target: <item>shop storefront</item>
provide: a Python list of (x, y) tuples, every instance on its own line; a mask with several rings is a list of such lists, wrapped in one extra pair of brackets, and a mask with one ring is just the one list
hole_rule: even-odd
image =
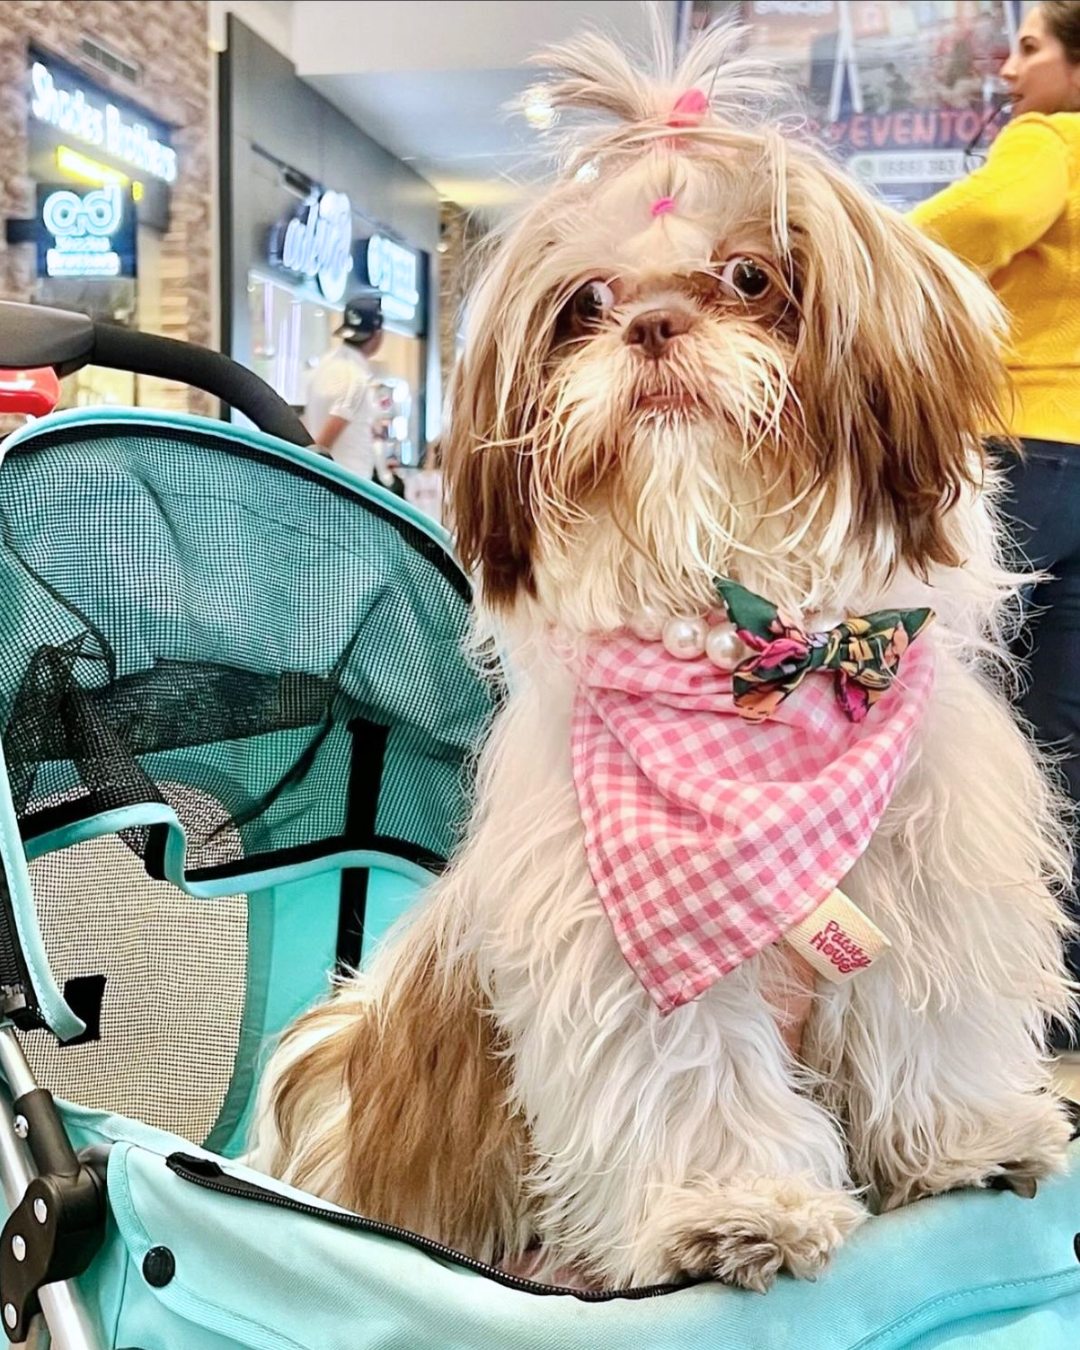
[[(28, 53), (30, 91), (29, 172), (35, 183), (33, 301), (152, 331), (161, 329), (161, 240), (168, 229), (171, 186), (177, 178), (177, 155), (170, 142), (171, 129), (138, 106), (114, 98), (82, 76), (78, 70), (33, 45)], [(68, 401), (130, 403), (136, 400), (135, 376), (93, 369), (80, 373)]]
[(820, 136), (855, 176), (901, 210), (911, 206), (978, 166), (1005, 115), (998, 73), (1014, 39), (1024, 7), (1019, 0), (734, 0), (697, 0), (690, 8), (694, 27), (725, 14), (746, 23), (750, 50), (776, 66), (795, 87)]
[(437, 294), (431, 275), (438, 238), (439, 201), (433, 188), (375, 143), (295, 75), (290, 63), (232, 16), (220, 68), (222, 147), (222, 309), (225, 350), (261, 375), (291, 403), (302, 407), (310, 374), (330, 345), (345, 302), (356, 293), (376, 290), (382, 295), (385, 338), (377, 359), (383, 415), (377, 428), (390, 456), (405, 465), (417, 464), (439, 412), (440, 385), (437, 343), (429, 340)]
[[(0, 207), (5, 218), (0, 266), (0, 296), (89, 313), (95, 318), (203, 343), (212, 341), (209, 287), (213, 241), (209, 225), (209, 66), (205, 6), (155, 6), (136, 34), (125, 20), (124, 5), (107, 2), (67, 6), (67, 24), (51, 22), (58, 7), (12, 3), (4, 7), (10, 25), (2, 40), (0, 77), (11, 77), (6, 93), (18, 93), (18, 120), (4, 121), (12, 133), (0, 150)], [(125, 374), (89, 369), (64, 382), (62, 404), (111, 403), (179, 407), (206, 406), (198, 393)]]

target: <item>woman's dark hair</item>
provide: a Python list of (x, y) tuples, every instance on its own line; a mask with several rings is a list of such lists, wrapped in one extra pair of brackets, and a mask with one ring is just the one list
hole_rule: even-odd
[(1069, 63), (1080, 64), (1080, 0), (1042, 0), (1040, 10), (1049, 31), (1061, 44)]

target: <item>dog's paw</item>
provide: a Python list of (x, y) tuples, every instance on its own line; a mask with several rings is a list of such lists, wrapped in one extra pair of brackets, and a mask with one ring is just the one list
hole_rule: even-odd
[(1035, 1196), (1038, 1181), (1065, 1169), (1073, 1125), (1065, 1104), (1047, 1095), (1033, 1112), (1030, 1098), (1024, 1102), (1026, 1122), (1019, 1126), (1007, 1116), (986, 1125), (984, 1133), (954, 1142), (955, 1156), (944, 1153), (934, 1156), (919, 1150), (918, 1162), (908, 1169), (895, 1165), (903, 1160), (902, 1152), (894, 1159), (888, 1180), (879, 1184), (882, 1213), (915, 1201), (953, 1190), (975, 1188), (1010, 1190), (1026, 1199)]
[(841, 1191), (827, 1190), (799, 1177), (753, 1177), (705, 1187), (686, 1188), (671, 1193), (666, 1210), (666, 1258), (680, 1275), (708, 1276), (752, 1291), (765, 1292), (782, 1269), (799, 1278), (812, 1279), (826, 1264), (832, 1252), (864, 1221), (867, 1212), (853, 1197)]

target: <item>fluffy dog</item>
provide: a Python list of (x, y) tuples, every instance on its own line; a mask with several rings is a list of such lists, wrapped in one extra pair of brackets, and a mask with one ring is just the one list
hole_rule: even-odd
[[(796, 131), (787, 135), (760, 113), (769, 92), (729, 29), (706, 34), (677, 68), (667, 51), (649, 79), (602, 39), (590, 36), (544, 56), (553, 107), (601, 115), (557, 182), (498, 243), (472, 301), (466, 351), (455, 380), (446, 462), (460, 554), (480, 575), (483, 614), (512, 666), (511, 692), (482, 751), (472, 828), (450, 869), (370, 966), (287, 1032), (266, 1077), (257, 1161), (292, 1183), (490, 1262), (517, 1262), (540, 1245), (539, 1274), (569, 1265), (591, 1282), (618, 1288), (699, 1274), (762, 1290), (780, 1269), (810, 1278), (868, 1213), (958, 1187), (1034, 1179), (1061, 1167), (1070, 1128), (1048, 1082), (1043, 1028), (1068, 1010), (1057, 893), (1070, 873), (1056, 799), (999, 686), (996, 655), (1019, 579), (1002, 568), (993, 476), (980, 441), (1001, 402), (1000, 313), (980, 280), (862, 191)], [(818, 984), (798, 1057), (781, 1009), (791, 992), (784, 946), (767, 946), (662, 1016), (622, 952), (590, 867), (570, 745), (576, 693), (590, 643), (653, 616), (703, 616), (718, 607), (716, 578), (733, 579), (810, 631), (893, 606), (928, 606), (938, 618), (918, 641), (934, 654), (935, 680), (872, 838), (843, 878), (843, 890), (888, 938), (886, 953), (846, 984)]]

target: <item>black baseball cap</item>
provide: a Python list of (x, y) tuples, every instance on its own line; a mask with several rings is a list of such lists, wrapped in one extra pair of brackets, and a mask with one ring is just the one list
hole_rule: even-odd
[(336, 336), (350, 342), (365, 342), (382, 330), (383, 324), (381, 297), (377, 295), (356, 297), (347, 303), (344, 309), (342, 322), (336, 331)]

